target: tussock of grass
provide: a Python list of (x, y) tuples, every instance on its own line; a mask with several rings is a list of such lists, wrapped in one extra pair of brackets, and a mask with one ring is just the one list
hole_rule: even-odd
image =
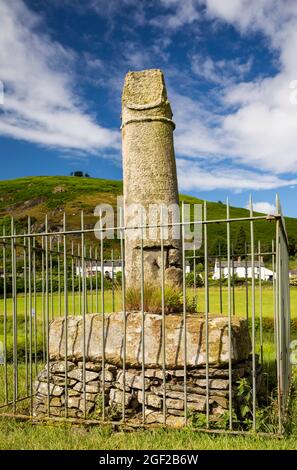
[[(150, 284), (144, 284), (144, 311), (156, 314), (162, 313), (162, 289)], [(165, 286), (164, 293), (164, 298), (165, 314), (178, 313), (183, 311), (183, 295), (180, 289), (169, 286)], [(126, 294), (126, 305), (128, 310), (141, 310), (142, 301), (141, 300), (141, 288), (139, 287), (128, 288)], [(189, 313), (196, 311), (196, 305), (193, 299), (186, 298), (186, 308)]]

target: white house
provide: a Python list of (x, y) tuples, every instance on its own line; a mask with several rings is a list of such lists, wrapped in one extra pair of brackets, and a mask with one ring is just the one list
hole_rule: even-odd
[[(103, 267), (104, 275), (110, 277), (108, 278), (112, 278), (112, 272), (114, 276), (115, 276), (117, 272), (122, 272), (122, 266), (121, 261), (113, 261), (107, 260), (109, 261), (104, 261)], [(100, 261), (96, 262), (98, 263), (87, 261), (85, 263), (85, 273), (87, 277), (96, 276), (96, 272), (100, 272), (101, 274), (101, 263)], [(77, 276), (81, 275), (82, 277), (83, 273), (82, 267), (78, 265), (77, 267), (76, 265), (76, 274)]]
[[(234, 275), (238, 278), (252, 278), (252, 262), (248, 261), (237, 259), (239, 260), (230, 263), (230, 271), (232, 277)], [(273, 277), (275, 277), (275, 273), (271, 270), (265, 267), (265, 266), (261, 261), (261, 264), (255, 260), (254, 267), (254, 273), (255, 279), (261, 278), (261, 280), (266, 281), (273, 280)], [(228, 278), (228, 265), (226, 261), (221, 261), (221, 266), (217, 258), (215, 262), (214, 272), (212, 278), (216, 280), (220, 279), (220, 269), (221, 271), (221, 279)]]

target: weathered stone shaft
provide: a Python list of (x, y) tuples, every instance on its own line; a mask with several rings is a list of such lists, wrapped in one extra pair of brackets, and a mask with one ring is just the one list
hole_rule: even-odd
[[(174, 124), (172, 120), (172, 112), (167, 96), (163, 73), (159, 70), (147, 70), (139, 72), (130, 72), (126, 75), (122, 98), (122, 133), (124, 184), (124, 200), (125, 222), (126, 226), (135, 226), (135, 212), (128, 210), (140, 204), (148, 214), (149, 205), (156, 204), (162, 204), (167, 207), (174, 205), (179, 206), (178, 190), (173, 140)], [(145, 231), (144, 248), (144, 271), (146, 283), (160, 283), (162, 264), (160, 246), (160, 229), (156, 229), (154, 236)], [(181, 262), (180, 241), (170, 228), (164, 239), (165, 267), (165, 280), (174, 284), (180, 284), (182, 275)], [(125, 262), (126, 260), (126, 278), (127, 286), (139, 286), (141, 267), (140, 238), (131, 240), (127, 231)], [(152, 218), (146, 218), (142, 221), (147, 224), (160, 223), (160, 211)], [(179, 217), (169, 212), (169, 218), (164, 223), (175, 221), (179, 222)]]

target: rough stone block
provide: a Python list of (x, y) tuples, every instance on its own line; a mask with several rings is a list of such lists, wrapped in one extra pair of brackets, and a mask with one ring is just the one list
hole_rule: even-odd
[(133, 398), (131, 393), (125, 393), (125, 398), (123, 395), (124, 392), (120, 390), (111, 388), (113, 389), (110, 390), (110, 405), (117, 404), (123, 404), (123, 400), (125, 399), (125, 406), (129, 406), (130, 403), (132, 399)]
[[(156, 408), (161, 408), (162, 406), (162, 400), (160, 397), (153, 393), (146, 393), (145, 396), (145, 403), (148, 407), (149, 406)], [(137, 396), (139, 403), (143, 403), (143, 395), (142, 391), (139, 391), (137, 395)]]
[[(142, 390), (143, 385), (143, 381), (142, 376), (138, 371), (132, 372), (126, 371), (125, 376), (125, 385), (131, 388), (138, 389)], [(123, 371), (119, 371), (117, 375), (116, 379), (119, 384), (123, 386), (124, 380), (124, 376)], [(150, 386), (151, 382), (148, 378), (144, 378), (144, 389), (147, 390)]]
[[(247, 323), (246, 321), (237, 317), (232, 318), (231, 333), (231, 351), (229, 351), (228, 328), (228, 319), (221, 316), (209, 316), (209, 365), (214, 366), (227, 366), (230, 356), (233, 363), (246, 360), (250, 354), (251, 346)], [(205, 327), (205, 318), (197, 315), (188, 314), (187, 319), (187, 366), (191, 368), (204, 366), (206, 362)], [(172, 314), (167, 316), (166, 325), (167, 334), (166, 347), (166, 362), (168, 369), (183, 368), (184, 344), (183, 338), (184, 332), (182, 315)], [(161, 332), (162, 316), (148, 313), (145, 316), (145, 367), (161, 369), (162, 364), (161, 351), (162, 337)], [(106, 341), (105, 356), (107, 361), (118, 367), (122, 366), (123, 344), (123, 313), (106, 314)], [(142, 360), (141, 343), (141, 312), (136, 312), (127, 313), (126, 366), (132, 368), (140, 368)], [(87, 360), (96, 363), (102, 359), (102, 319), (100, 314), (86, 316), (86, 328)], [(63, 319), (57, 319), (50, 324), (50, 356), (51, 360), (64, 359), (63, 338)], [(72, 321), (72, 330), (76, 329), (70, 349), (73, 353), (72, 360), (81, 360), (83, 355), (83, 333), (81, 316)], [(73, 326), (76, 321), (76, 328)]]
[[(68, 377), (73, 379), (77, 381), (83, 382), (83, 370), (81, 369), (76, 368), (69, 372)], [(99, 373), (86, 370), (85, 373), (85, 382), (87, 383), (95, 380), (99, 378)]]

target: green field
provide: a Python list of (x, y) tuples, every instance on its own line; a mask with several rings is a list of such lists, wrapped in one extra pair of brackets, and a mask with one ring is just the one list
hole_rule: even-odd
[[(64, 314), (64, 295), (62, 291), (61, 296), (57, 293), (49, 294), (49, 313), (50, 319)], [(274, 311), (273, 302), (273, 291), (272, 287), (262, 287), (262, 311), (263, 317), (268, 317), (273, 318)], [(236, 286), (235, 291), (235, 314), (239, 316), (246, 317), (246, 291), (244, 286)], [(215, 314), (220, 312), (220, 291), (218, 286), (211, 286), (209, 290), (209, 298), (210, 312)], [(94, 289), (92, 295), (88, 291), (87, 301), (89, 313), (96, 313), (98, 305), (98, 312), (101, 312), (101, 291), (98, 291), (98, 297)], [(69, 291), (68, 298), (68, 307), (69, 315), (74, 313), (79, 314), (80, 310), (81, 296), (76, 292), (74, 296)], [(205, 288), (198, 288), (196, 292), (198, 309), (198, 312), (203, 313), (205, 306)], [(291, 287), (291, 318), (297, 318), (297, 287)], [(112, 290), (105, 290), (104, 295), (105, 313), (112, 312)], [(19, 294), (17, 298), (17, 310), (19, 315), (24, 315), (25, 311), (25, 298), (23, 294)], [(222, 287), (223, 312), (224, 316), (228, 314), (228, 291), (227, 287)], [(43, 302), (41, 293), (36, 293), (36, 313), (40, 319), (42, 315), (42, 306)], [(122, 295), (120, 290), (115, 290), (115, 311), (122, 310)], [(256, 317), (259, 317), (260, 307), (260, 296), (259, 289), (256, 285), (255, 292), (255, 305)], [(13, 308), (13, 302), (11, 297), (6, 299), (7, 307), (7, 314), (11, 315)], [(248, 302), (249, 310), (249, 317), (252, 313), (251, 308), (252, 288), (249, 286)], [(190, 299), (194, 297), (194, 289), (187, 288), (187, 297)], [(0, 315), (3, 315), (4, 307), (4, 302), (2, 297), (0, 300)], [(35, 309), (34, 300), (31, 307)]]

